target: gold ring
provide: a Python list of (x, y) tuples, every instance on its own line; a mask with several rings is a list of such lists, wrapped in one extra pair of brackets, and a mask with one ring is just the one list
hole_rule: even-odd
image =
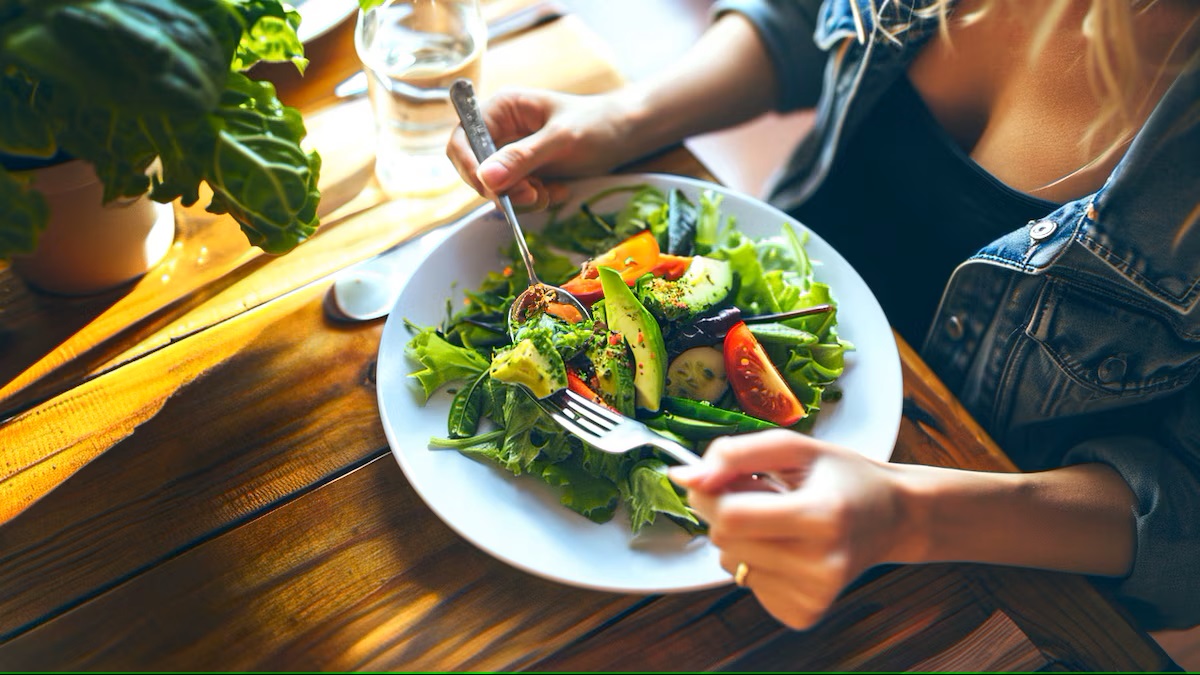
[(744, 562), (740, 562), (737, 567), (734, 576), (735, 584), (740, 587), (745, 586), (745, 582), (750, 570), (748, 564)]

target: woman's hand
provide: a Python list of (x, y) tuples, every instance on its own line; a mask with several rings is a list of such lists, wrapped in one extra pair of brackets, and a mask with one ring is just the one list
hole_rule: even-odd
[[(918, 539), (905, 537), (908, 523), (892, 466), (872, 461), (852, 451), (790, 431), (776, 430), (718, 439), (707, 449), (704, 465), (671, 468), (671, 478), (688, 489), (689, 502), (710, 525), (709, 538), (721, 551), (721, 565), (732, 574), (741, 562), (750, 568), (744, 581), (771, 615), (792, 628), (805, 629), (818, 621), (846, 585), (871, 566), (884, 562), (913, 559), (917, 552), (897, 550), (903, 545), (913, 545)], [(769, 471), (791, 483), (795, 488), (786, 494), (734, 490), (751, 473)]]
[(497, 94), (482, 106), (484, 119), (498, 147), (498, 151), (480, 165), (472, 152), (461, 126), (454, 131), (446, 151), (464, 180), (483, 196), (507, 192), (515, 204), (544, 206), (548, 203), (561, 201), (565, 197), (559, 179), (602, 174), (652, 149), (638, 147), (630, 131), (637, 114), (637, 96), (625, 90), (603, 95), (581, 96), (538, 90), (511, 90)]
[[(671, 468), (671, 479), (688, 489), (690, 503), (710, 525), (710, 540), (722, 550), (721, 565), (732, 574), (742, 562), (750, 567), (744, 581), (770, 613), (792, 628), (808, 628), (821, 617), (845, 586), (874, 564), (946, 561), (967, 561), (1041, 568), (1096, 575), (1124, 576), (1133, 562), (1137, 501), (1119, 473), (1105, 464), (1082, 464), (1033, 473), (995, 473), (873, 461), (847, 449), (784, 429), (715, 439), (700, 465)], [(794, 486), (787, 494), (739, 491), (752, 473), (771, 472)]]

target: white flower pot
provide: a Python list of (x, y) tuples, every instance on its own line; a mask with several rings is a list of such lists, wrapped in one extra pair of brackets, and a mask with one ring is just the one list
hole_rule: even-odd
[(103, 188), (91, 164), (78, 159), (30, 171), (34, 188), (44, 196), (49, 206), (49, 223), (39, 237), (33, 254), (12, 257), (12, 269), (30, 285), (49, 292), (70, 295), (85, 295), (107, 290), (141, 277), (162, 259), (173, 242), (175, 230), (174, 212), (171, 204), (159, 204), (145, 196), (102, 204)]

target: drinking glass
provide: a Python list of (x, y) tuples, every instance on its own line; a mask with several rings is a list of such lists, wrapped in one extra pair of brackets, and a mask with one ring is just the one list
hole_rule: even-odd
[(368, 77), (368, 91), (374, 115), (376, 134), (376, 176), (387, 194), (398, 197), (421, 197), (438, 195), (459, 184), (460, 180), (444, 149), (459, 118), (449, 100), (448, 86), (462, 76), (479, 86), (482, 55), (486, 47), (487, 29), (477, 0), (389, 0), (373, 9), (359, 12), (355, 34), (356, 50)]

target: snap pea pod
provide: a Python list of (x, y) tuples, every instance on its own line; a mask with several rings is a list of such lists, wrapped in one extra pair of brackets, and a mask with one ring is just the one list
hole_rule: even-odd
[(779, 425), (746, 414), (717, 407), (705, 402), (675, 397), (662, 397), (660, 409), (675, 416), (706, 423), (728, 427), (727, 433), (742, 433), (775, 428)]

